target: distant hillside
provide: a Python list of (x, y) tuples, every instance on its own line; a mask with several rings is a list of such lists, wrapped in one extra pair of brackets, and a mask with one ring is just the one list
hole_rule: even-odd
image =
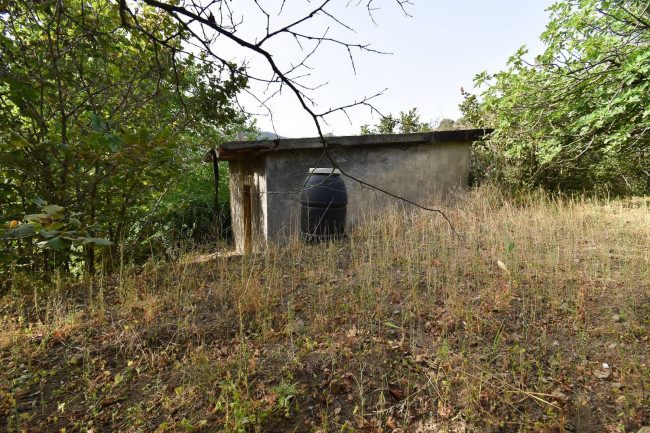
[(274, 133), (263, 131), (258, 135), (257, 139), (260, 140), (269, 139), (267, 140), (282, 139), (287, 137), (280, 136)]

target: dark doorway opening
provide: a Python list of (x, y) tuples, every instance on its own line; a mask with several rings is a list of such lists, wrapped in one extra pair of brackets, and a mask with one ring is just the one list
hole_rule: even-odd
[(243, 185), (243, 202), (244, 244), (244, 253), (251, 253), (252, 233), (252, 200), (251, 185)]

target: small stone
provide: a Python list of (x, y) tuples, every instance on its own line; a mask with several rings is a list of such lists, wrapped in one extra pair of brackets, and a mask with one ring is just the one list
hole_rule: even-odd
[(622, 322), (622, 319), (620, 315), (616, 314), (612, 316), (612, 320), (616, 323), (618, 323)]
[(603, 370), (597, 369), (593, 371), (594, 376), (598, 377), (597, 378), (605, 380), (606, 379), (610, 377), (611, 373), (609, 370)]
[(554, 399), (562, 403), (566, 403), (568, 401), (568, 397), (563, 393), (559, 391), (555, 390), (551, 395)]
[(295, 334), (302, 332), (305, 326), (304, 320), (296, 316), (293, 320), (289, 321), (289, 322), (286, 327), (286, 330), (290, 333), (297, 333)]
[(623, 384), (618, 382), (615, 382), (611, 384), (612, 388), (620, 390), (624, 388), (624, 386)]
[(333, 395), (340, 395), (343, 391), (343, 387), (341, 381), (337, 380), (335, 380), (331, 382), (330, 387), (330, 393)]
[(84, 358), (84, 357), (83, 353), (76, 353), (70, 360), (70, 364), (75, 365), (75, 366), (81, 364)]

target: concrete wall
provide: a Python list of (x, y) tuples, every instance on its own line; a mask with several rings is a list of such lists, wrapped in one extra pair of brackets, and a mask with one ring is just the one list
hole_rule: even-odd
[(230, 200), (232, 220), (232, 226), (237, 252), (244, 253), (244, 235), (245, 231), (243, 214), (244, 194), (244, 185), (250, 185), (252, 198), (251, 215), (251, 252), (261, 252), (266, 248), (267, 236), (267, 205), (265, 193), (267, 189), (264, 161), (262, 157), (229, 161), (230, 175)]
[[(395, 194), (419, 203), (424, 201), (438, 190), (444, 191), (455, 188), (467, 188), (469, 179), (471, 142), (445, 143), (399, 146), (339, 148), (331, 152), (342, 170), (364, 181)], [(318, 148), (288, 152), (270, 152), (256, 159), (265, 160), (266, 190), (266, 234), (270, 240), (281, 240), (299, 231), (300, 199), (300, 190), (310, 167), (327, 167), (331, 165)], [(348, 194), (348, 230), (364, 217), (389, 205), (400, 204), (397, 200), (370, 189), (362, 187), (359, 183), (344, 177)], [(233, 207), (233, 215), (237, 214)]]

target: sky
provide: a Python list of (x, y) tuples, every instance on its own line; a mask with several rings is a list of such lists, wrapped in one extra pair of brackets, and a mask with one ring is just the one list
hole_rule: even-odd
[[(299, 81), (309, 87), (323, 86), (307, 93), (317, 103), (315, 110), (319, 112), (358, 101), (383, 91), (381, 95), (372, 100), (374, 107), (384, 116), (417, 107), (421, 121), (435, 122), (445, 118), (458, 119), (461, 115), (458, 106), (462, 101), (460, 87), (477, 94), (483, 89), (474, 89), (473, 78), (482, 71), (493, 73), (505, 69), (508, 58), (524, 44), (529, 48), (531, 59), (544, 49), (539, 37), (548, 21), (547, 9), (553, 2), (549, 0), (414, 0), (406, 8), (410, 16), (405, 16), (395, 0), (373, 0), (375, 6), (381, 8), (373, 13), (374, 23), (365, 7), (367, 1), (333, 0), (326, 10), (354, 31), (350, 30), (322, 15), (297, 28), (302, 32), (317, 35), (327, 30), (327, 36), (355, 43), (370, 44), (370, 48), (391, 54), (382, 54), (353, 51), (354, 68), (344, 47), (323, 44), (308, 61), (309, 68), (301, 71), (307, 75)], [(249, 112), (254, 113), (259, 129), (288, 137), (316, 136), (317, 131), (313, 121), (301, 107), (296, 97), (285, 89), (266, 103), (272, 116), (254, 99), (244, 94), (240, 95), (240, 102)], [(322, 132), (337, 135), (358, 135), (362, 124), (377, 124), (380, 116), (365, 106), (348, 111), (348, 117), (340, 113), (326, 117)], [(259, 3), (268, 9), (271, 29), (279, 28), (314, 8), (316, 3), (302, 0), (287, 0), (282, 13), (278, 15), (280, 0), (263, 0)], [(242, 21), (237, 34), (251, 40), (262, 38), (267, 31), (264, 17), (253, 3), (238, 2), (237, 11)], [(304, 43), (302, 52), (294, 39), (287, 36), (274, 39), (264, 46), (284, 69), (295, 65), (310, 48)], [(217, 46), (218, 51), (234, 62), (245, 61), (253, 75), (268, 77), (269, 70), (262, 59), (231, 44)], [(251, 82), (250, 91), (262, 100), (278, 90), (259, 83)]]

